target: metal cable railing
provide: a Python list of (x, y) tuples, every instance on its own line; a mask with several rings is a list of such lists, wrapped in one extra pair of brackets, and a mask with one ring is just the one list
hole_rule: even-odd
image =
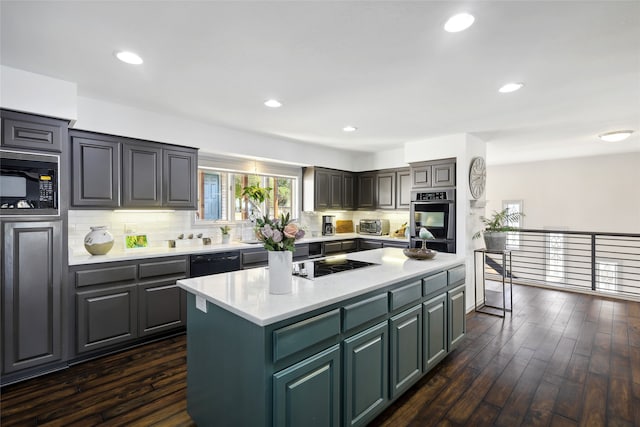
[[(624, 297), (640, 298), (640, 234), (584, 232), (557, 230), (540, 230), (524, 229), (517, 232), (509, 233), (506, 247), (512, 251), (512, 277), (515, 282), (550, 285), (572, 289), (577, 289)], [(487, 254), (487, 274), (495, 273), (503, 274), (497, 255)]]

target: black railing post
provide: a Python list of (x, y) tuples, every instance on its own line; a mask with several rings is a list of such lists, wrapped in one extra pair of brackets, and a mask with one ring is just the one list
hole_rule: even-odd
[(596, 292), (596, 236), (595, 234), (591, 234), (591, 272), (592, 290)]

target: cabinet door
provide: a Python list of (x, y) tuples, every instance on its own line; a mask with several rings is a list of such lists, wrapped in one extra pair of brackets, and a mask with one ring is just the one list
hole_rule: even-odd
[(387, 241), (383, 242), (383, 247), (404, 248), (402, 249), (410, 247), (409, 246), (409, 242), (405, 241), (404, 242), (400, 241), (401, 242), (394, 242)]
[(410, 168), (412, 184), (412, 187), (432, 187), (432, 165), (424, 165)]
[(77, 351), (80, 353), (128, 341), (138, 336), (137, 330), (137, 299), (136, 284), (77, 293)]
[(62, 252), (63, 248), (61, 220), (49, 222), (4, 222), (3, 260), (2, 285), (2, 328), (3, 372), (8, 373), (61, 360), (62, 354), (61, 323)]
[(444, 187), (455, 186), (455, 163), (448, 163), (444, 164), (437, 164), (432, 166), (432, 187)]
[(344, 345), (344, 418), (344, 426), (357, 426), (364, 425), (368, 422), (387, 405), (388, 399), (388, 326), (386, 321), (345, 340)]
[(2, 132), (1, 145), (4, 147), (9, 147), (34, 150), (43, 150), (57, 152), (62, 152), (62, 141), (66, 140), (67, 136), (68, 123), (64, 121), (38, 116), (7, 111), (2, 111)]
[(186, 325), (186, 292), (177, 286), (176, 280), (186, 277), (181, 277), (172, 279), (142, 283), (138, 285), (138, 291), (139, 305), (138, 316), (139, 335), (143, 336), (180, 327)]
[(73, 136), (72, 141), (72, 167), (73, 173), (72, 182), (73, 190), (72, 205), (79, 207), (93, 207), (114, 208), (119, 206), (120, 172), (120, 143), (113, 139), (95, 139), (83, 136)]
[(391, 397), (397, 397), (419, 379), (422, 373), (422, 350), (423, 346), (422, 341), (423, 330), (422, 315), (422, 309), (421, 305), (417, 305), (412, 308), (395, 316), (390, 319), (390, 326), (391, 332), (390, 341), (391, 351), (390, 349), (391, 389)]
[(376, 179), (375, 174), (360, 174), (358, 177), (358, 190), (357, 199), (358, 201), (357, 208), (362, 209), (368, 209), (375, 208), (375, 181)]
[(315, 205), (315, 210), (324, 210), (329, 208), (331, 201), (331, 181), (329, 171), (321, 169), (315, 169), (314, 183)]
[(424, 372), (429, 371), (441, 361), (447, 354), (447, 299), (445, 293), (428, 301), (423, 304), (424, 328), (424, 345), (423, 350), (424, 358), (423, 362)]
[(448, 292), (448, 311), (450, 328), (449, 329), (449, 346), (448, 350), (451, 351), (457, 346), (464, 337), (466, 332), (466, 309), (465, 300), (466, 286), (464, 284)]
[(329, 177), (330, 185), (329, 204), (329, 208), (334, 209), (342, 209), (343, 198), (342, 195), (343, 186), (342, 177), (342, 172), (336, 171), (332, 171)]
[(323, 243), (324, 249), (324, 254), (327, 255), (342, 252), (342, 243), (341, 241), (337, 241), (335, 242), (325, 242)]
[(340, 364), (340, 346), (336, 345), (301, 362), (275, 374), (273, 378), (273, 426), (329, 426), (338, 427), (340, 423), (340, 401), (341, 397)]
[(377, 192), (376, 203), (376, 207), (382, 209), (395, 209), (395, 172), (385, 172), (376, 174), (376, 188)]
[(197, 209), (197, 150), (179, 150), (163, 149), (163, 186), (162, 190), (163, 200), (163, 205), (167, 207), (174, 208)]
[(162, 205), (162, 196), (161, 192), (162, 180), (162, 149), (159, 145), (131, 144), (123, 144), (122, 205), (126, 207), (158, 207)]
[(396, 186), (397, 184), (396, 199), (396, 209), (409, 209), (411, 200), (411, 189), (412, 185), (411, 180), (411, 174), (408, 168), (397, 172), (397, 179)]
[(353, 174), (349, 173), (343, 173), (342, 177), (343, 187), (343, 204), (342, 202), (343, 209), (355, 209), (356, 202), (355, 197), (355, 178)]

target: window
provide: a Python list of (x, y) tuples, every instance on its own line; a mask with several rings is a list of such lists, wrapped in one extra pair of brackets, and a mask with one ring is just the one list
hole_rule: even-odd
[[(262, 215), (267, 215), (273, 217), (288, 213), (294, 217), (296, 212), (295, 197), (297, 189), (297, 177), (289, 176), (280, 176), (219, 170), (214, 168), (201, 166), (198, 171), (198, 210), (196, 214), (196, 222), (201, 224), (208, 222), (228, 222), (249, 220)], [(262, 203), (255, 204), (242, 194), (244, 188), (251, 185), (258, 185), (263, 188), (270, 188), (269, 197)]]
[[(507, 238), (506, 245), (507, 249), (516, 250), (520, 249), (520, 232), (507, 232)], [(508, 209), (509, 213), (522, 213), (522, 200), (507, 200), (502, 202), (503, 209)], [(513, 221), (508, 221), (506, 225), (517, 228), (522, 228), (521, 219)]]
[(619, 274), (619, 264), (616, 260), (602, 259), (596, 259), (596, 289), (615, 291), (619, 290), (618, 280)]
[(564, 234), (556, 233), (550, 233), (547, 235), (546, 274), (546, 280), (550, 282), (562, 282), (565, 278), (565, 251)]

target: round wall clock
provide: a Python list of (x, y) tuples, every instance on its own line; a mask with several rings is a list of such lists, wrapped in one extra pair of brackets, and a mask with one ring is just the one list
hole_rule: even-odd
[(484, 159), (481, 157), (476, 157), (472, 159), (469, 172), (469, 183), (471, 194), (474, 199), (478, 199), (483, 193), (485, 189), (486, 177), (486, 168)]

